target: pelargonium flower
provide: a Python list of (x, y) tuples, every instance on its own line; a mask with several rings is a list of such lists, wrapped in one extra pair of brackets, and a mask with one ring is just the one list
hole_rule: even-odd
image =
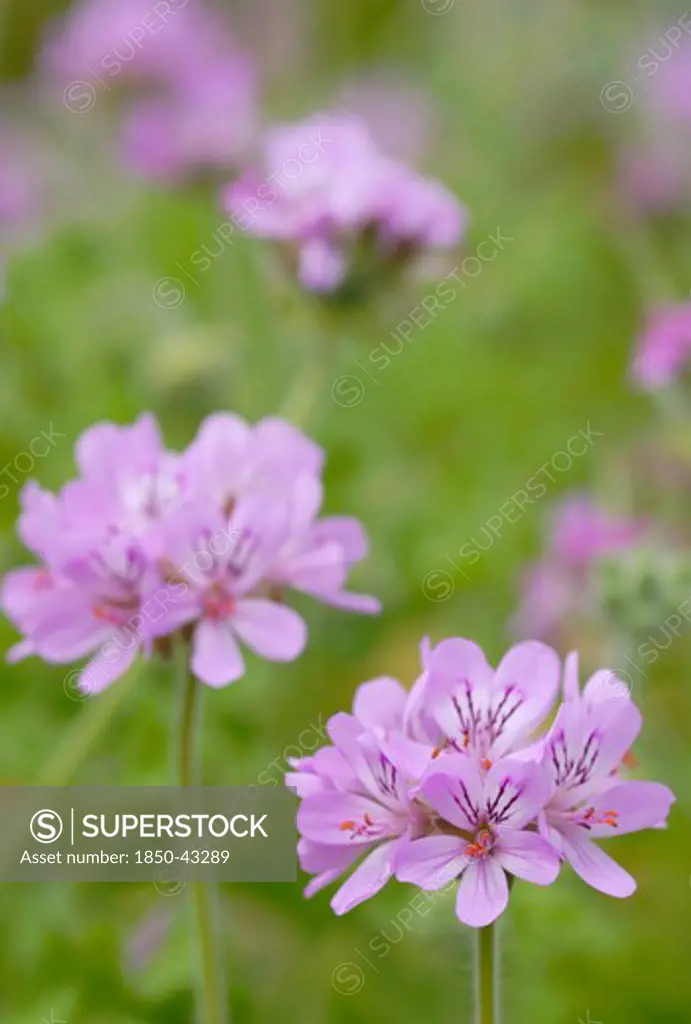
[(517, 636), (535, 636), (553, 639), (567, 622), (574, 622), (581, 617), (586, 617), (595, 600), (590, 579), (592, 569), (603, 558), (631, 550), (641, 543), (650, 525), (644, 519), (614, 515), (603, 509), (586, 493), (574, 493), (556, 503), (553, 510), (551, 527), (544, 555), (528, 569), (523, 582), (522, 602), (512, 621), (512, 629)]
[(154, 418), (146, 415), (129, 428), (103, 423), (88, 429), (75, 445), (79, 476), (54, 496), (31, 481), (23, 490), (18, 534), (40, 564), (8, 573), (0, 591), (0, 605), (25, 638), (9, 652), (10, 661), (34, 655), (59, 664), (91, 656), (80, 676), (80, 685), (88, 694), (101, 691), (126, 670), (140, 651), (148, 655), (179, 630), (192, 638), (192, 668), (200, 680), (214, 686), (225, 685), (244, 674), (244, 664), (234, 636), (270, 660), (293, 660), (302, 652), (307, 636), (304, 620), (282, 603), (286, 588), (299, 589), (333, 605), (368, 613), (378, 612), (378, 601), (343, 590), (349, 568), (366, 554), (366, 539), (360, 523), (347, 517), (319, 518), (323, 456), (320, 448), (288, 423), (270, 418), (253, 427), (229, 413), (210, 416), (187, 451), (178, 454), (165, 450)]
[(336, 97), (335, 109), (347, 115), (355, 115), (365, 122), (371, 135), (376, 138), (380, 147), (391, 156), (407, 161), (417, 161), (438, 138), (441, 126), (431, 98), (414, 78), (393, 69), (379, 66), (368, 70), (358, 68), (357, 73), (346, 80)]
[(203, 171), (208, 168), (232, 169), (248, 150), (255, 128), (255, 92), (254, 71), (250, 61), (242, 54), (238, 53), (219, 62), (212, 62), (189, 73), (180, 73), (172, 80), (168, 89), (134, 103), (127, 117), (125, 128), (125, 148), (130, 163), (145, 176), (166, 182), (176, 182), (196, 170)]
[(363, 121), (354, 116), (327, 114), (313, 116), (302, 122), (277, 126), (265, 131), (261, 165), (227, 188), (223, 203), (241, 228), (254, 236), (278, 241), (296, 269), (303, 286), (317, 293), (349, 295), (371, 286), (378, 278), (415, 260), (428, 249), (450, 250), (459, 243), (467, 220), (465, 211), (451, 193), (439, 183), (425, 178), (380, 151)]
[(43, 63), (51, 73), (65, 81), (108, 78), (123, 81), (135, 79), (156, 80), (165, 79), (182, 67), (201, 66), (210, 53), (217, 53), (220, 40), (219, 23), (206, 6), (196, 0), (174, 0), (166, 4), (152, 5), (149, 0), (82, 0), (66, 16), (62, 16), (52, 26), (43, 51)]
[(44, 64), (51, 79), (65, 86), (65, 103), (71, 104), (70, 83), (79, 87), (88, 101), (88, 89), (96, 91), (102, 85), (110, 92), (129, 83), (135, 85), (138, 92), (122, 91), (125, 154), (137, 171), (161, 181), (175, 182), (196, 172), (234, 167), (247, 151), (256, 121), (256, 84), (253, 64), (237, 45), (225, 21), (212, 8), (197, 0), (181, 0), (151, 5), (150, 0), (84, 0), (75, 11), (57, 23), (44, 50)]
[(691, 301), (659, 307), (651, 313), (639, 342), (632, 369), (633, 376), (637, 383), (646, 390), (653, 391), (668, 387), (677, 380), (686, 366), (691, 352)]
[(559, 858), (553, 847), (531, 828), (547, 800), (550, 789), (549, 778), (540, 766), (530, 761), (502, 759), (485, 772), (473, 758), (456, 755), (443, 758), (423, 779), (418, 795), (441, 819), (443, 826), (438, 833), (412, 840), (398, 852), (394, 867), (400, 881), (413, 883), (426, 890), (441, 889), (455, 876), (460, 878), (455, 911), (462, 922), (473, 927), (483, 927), (493, 922), (507, 907), (509, 895), (507, 873), (542, 886), (556, 881), (560, 867)]
[(544, 721), (554, 703), (559, 683), (560, 664), (557, 655), (543, 644), (528, 642), (511, 647), (495, 671), (490, 667), (481, 649), (468, 640), (452, 639), (441, 642), (429, 655), (426, 671), (426, 709), (438, 725), (446, 747), (470, 755), (481, 764), (487, 765), (525, 746), (531, 736)]
[(597, 672), (589, 680), (582, 694), (578, 692), (578, 657), (573, 653), (567, 660), (565, 679), (567, 696), (544, 742), (541, 764), (553, 782), (553, 791), (540, 816), (540, 831), (589, 885), (611, 896), (626, 897), (635, 891), (636, 881), (592, 841), (659, 826), (666, 821), (674, 796), (666, 786), (653, 782), (621, 780), (627, 757), (642, 725), (640, 713), (628, 696), (625, 683), (608, 671)]
[(363, 684), (356, 693), (352, 715), (336, 714), (327, 725), (332, 744), (294, 762), (285, 782), (300, 796), (298, 851), (302, 868), (314, 876), (305, 891), (308, 897), (354, 868), (331, 902), (336, 913), (344, 913), (377, 893), (391, 877), (434, 891), (459, 880), (455, 912), (462, 922), (480, 928), (494, 921), (508, 905), (509, 875), (544, 886), (556, 880), (562, 860), (568, 860), (585, 880), (611, 895), (629, 895), (633, 881), (589, 841), (608, 832), (663, 826), (674, 796), (664, 785), (624, 780), (626, 756), (640, 725), (640, 715), (629, 700), (618, 701), (624, 683), (609, 672), (596, 673), (580, 694), (575, 654), (567, 660), (563, 701), (552, 726), (542, 735), (535, 732), (545, 723), (559, 688), (560, 662), (553, 650), (537, 642), (526, 642), (511, 649), (493, 671), (480, 649), (468, 640), (448, 639), (432, 649), (423, 644), (423, 672), (408, 695), (396, 680), (385, 676)]

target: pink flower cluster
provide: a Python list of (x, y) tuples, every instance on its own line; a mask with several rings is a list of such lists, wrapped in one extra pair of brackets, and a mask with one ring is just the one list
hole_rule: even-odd
[(266, 419), (252, 427), (236, 415), (220, 413), (205, 419), (194, 442), (181, 454), (165, 450), (154, 417), (145, 414), (130, 428), (101, 423), (84, 432), (76, 444), (77, 477), (54, 496), (32, 481), (24, 488), (18, 532), (40, 564), (8, 573), (0, 591), (0, 606), (25, 637), (9, 654), (12, 661), (34, 654), (49, 662), (64, 663), (90, 657), (80, 676), (80, 688), (89, 695), (102, 691), (129, 667), (140, 651), (164, 650), (168, 638), (182, 629), (191, 642), (191, 669), (202, 682), (219, 688), (243, 676), (244, 664), (238, 640), (266, 659), (290, 662), (303, 651), (308, 633), (303, 619), (282, 601), (286, 589), (300, 590), (334, 606), (365, 613), (378, 612), (378, 601), (344, 591), (348, 571), (366, 555), (367, 540), (359, 521), (348, 517), (318, 517), (323, 497), (322, 478), (323, 452), (315, 443), (282, 419)]
[[(424, 250), (451, 249), (459, 243), (467, 220), (465, 211), (451, 193), (438, 182), (427, 179), (386, 153), (386, 137), (378, 146), (364, 119), (349, 113), (314, 115), (301, 122), (263, 129), (258, 115), (255, 65), (236, 45), (222, 20), (198, 0), (82, 0), (75, 10), (59, 22), (45, 49), (44, 63), (53, 81), (64, 87), (65, 105), (86, 113), (100, 91), (111, 93), (120, 84), (135, 83), (139, 91), (125, 102), (124, 149), (135, 168), (158, 181), (175, 182), (190, 174), (213, 170), (241, 175), (226, 191), (223, 201), (234, 222), (247, 233), (280, 242), (304, 286), (317, 293), (361, 294), (371, 283), (414, 262)], [(246, 167), (251, 150), (259, 149), (258, 168)], [(368, 120), (377, 123), (376, 110)]]
[(595, 840), (664, 825), (674, 796), (665, 785), (626, 779), (627, 755), (641, 727), (641, 717), (622, 682), (610, 671), (596, 672), (580, 693), (576, 654), (569, 655), (564, 669), (562, 700), (550, 727), (537, 739), (536, 732), (549, 717), (560, 685), (561, 665), (555, 651), (533, 640), (511, 648), (494, 671), (479, 648), (468, 640), (447, 639), (432, 649), (424, 644), (422, 674), (408, 694), (394, 678), (382, 677), (362, 685), (356, 693), (352, 714), (338, 713), (327, 723), (332, 745), (296, 762), (286, 781), (302, 798), (298, 816), (300, 861), (303, 869), (314, 876), (306, 891), (309, 896), (360, 862), (333, 898), (331, 906), (340, 915), (377, 893), (391, 876), (429, 891), (442, 888), (459, 878), (455, 911), (462, 922), (474, 927), (487, 926), (505, 910), (509, 896), (509, 875), (543, 886), (555, 881), (564, 860), (592, 887), (615, 897), (631, 895), (636, 881), (598, 846)]
[(300, 123), (276, 126), (264, 133), (262, 166), (249, 172), (227, 189), (224, 202), (230, 214), (248, 233), (282, 243), (303, 285), (314, 292), (333, 293), (346, 288), (357, 292), (366, 283), (417, 258), (423, 251), (452, 249), (460, 242), (467, 220), (467, 214), (453, 195), (439, 183), (425, 178), (385, 154), (376, 144), (363, 120), (354, 116), (326, 114), (313, 116)]
[(574, 493), (555, 504), (546, 551), (540, 559), (529, 568), (523, 581), (522, 602), (512, 622), (514, 634), (521, 637), (555, 638), (564, 622), (573, 622), (591, 612), (596, 602), (590, 582), (590, 571), (599, 559), (630, 550), (640, 543), (649, 528), (649, 523), (642, 519), (614, 515), (599, 507), (587, 493)]
[(65, 103), (83, 112), (88, 109), (89, 91), (107, 93), (133, 82), (142, 90), (127, 106), (124, 130), (125, 151), (135, 168), (157, 180), (176, 181), (193, 171), (219, 167), (232, 168), (247, 150), (255, 125), (255, 73), (251, 62), (232, 39), (225, 21), (198, 0), (83, 0), (76, 9), (58, 23), (45, 48), (44, 63), (52, 78), (65, 85)]

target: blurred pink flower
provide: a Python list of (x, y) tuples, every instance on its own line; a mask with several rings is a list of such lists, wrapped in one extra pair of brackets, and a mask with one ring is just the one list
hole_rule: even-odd
[(588, 581), (589, 570), (600, 558), (632, 549), (642, 538), (648, 528), (648, 521), (613, 515), (600, 508), (589, 495), (583, 493), (569, 496), (558, 502), (553, 510), (552, 523), (544, 555), (527, 570), (523, 579), (521, 603), (512, 621), (512, 632), (521, 637), (552, 637), (562, 624), (586, 611), (590, 600)]
[(648, 84), (647, 100), (652, 110), (679, 129), (691, 128), (691, 48), (680, 47), (669, 54), (668, 59), (651, 61), (656, 67), (646, 80)]
[(645, 390), (653, 391), (670, 386), (681, 374), (691, 353), (691, 301), (662, 306), (652, 311), (648, 319), (638, 345), (632, 369), (633, 377)]
[(121, 107), (124, 118), (124, 147), (127, 158), (142, 174), (168, 183), (210, 167), (228, 171), (246, 154), (255, 129), (255, 73), (250, 59), (239, 49), (224, 19), (200, 0), (173, 0), (151, 4), (151, 0), (84, 0), (76, 10), (58, 22), (44, 50), (44, 64), (52, 80), (66, 86), (63, 99), (67, 107), (85, 113), (93, 106), (100, 88), (109, 94), (119, 87), (135, 82), (138, 92), (122, 90)]
[(182, 68), (201, 67), (209, 56), (218, 52), (222, 37), (218, 20), (200, 0), (168, 0), (156, 3), (151, 0), (81, 0), (71, 11), (54, 22), (44, 47), (43, 62), (49, 73), (67, 82), (73, 79), (101, 82), (105, 79), (167, 79), (178, 74)]
[(262, 167), (248, 172), (225, 191), (224, 204), (241, 228), (254, 236), (280, 241), (296, 258), (298, 278), (307, 289), (331, 294), (364, 277), (369, 285), (379, 274), (405, 264), (430, 249), (451, 249), (460, 242), (468, 215), (454, 196), (438, 182), (425, 178), (382, 153), (361, 119), (324, 113), (299, 123), (275, 126), (264, 134)]
[(395, 159), (418, 162), (433, 142), (439, 131), (439, 120), (431, 102), (423, 89), (406, 75), (382, 67), (382, 69), (361, 71), (350, 81), (343, 86), (335, 101), (335, 110), (347, 116), (356, 116), (365, 122), (370, 133), (382, 150)]
[(130, 163), (145, 176), (164, 181), (176, 181), (196, 169), (215, 168), (229, 170), (247, 153), (255, 130), (255, 94), (254, 71), (248, 59), (238, 53), (234, 58), (205, 67), (172, 83), (168, 91), (134, 103), (125, 123), (125, 147)]
[(282, 601), (289, 587), (346, 610), (374, 613), (380, 609), (377, 600), (345, 591), (347, 573), (366, 555), (367, 539), (359, 522), (349, 517), (321, 517), (323, 451), (288, 422), (269, 418), (252, 427), (231, 413), (210, 416), (184, 454), (166, 451), (154, 417), (146, 415), (127, 428), (105, 423), (93, 426), (80, 437), (75, 448), (79, 475), (54, 496), (31, 481), (23, 490), (18, 533), (40, 563), (8, 573), (0, 589), (0, 607), (25, 637), (7, 655), (12, 662), (35, 654), (51, 664), (90, 658), (79, 674), (79, 688), (93, 696), (124, 673), (140, 652), (149, 655), (158, 642), (184, 629), (191, 641), (191, 668), (201, 681), (218, 688), (240, 678), (246, 669), (236, 638), (271, 661), (294, 661), (306, 644), (307, 628), (302, 618)]

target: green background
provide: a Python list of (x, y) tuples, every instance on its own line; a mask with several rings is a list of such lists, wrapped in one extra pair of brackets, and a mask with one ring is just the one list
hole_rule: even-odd
[[(15, 257), (0, 321), (0, 466), (9, 465), (49, 425), (64, 436), (33, 471), (44, 487), (57, 487), (71, 476), (73, 441), (95, 420), (131, 421), (143, 408), (156, 411), (170, 446), (186, 446), (207, 412), (228, 407), (253, 418), (279, 410), (296, 381), (306, 376), (314, 394), (303, 425), (327, 449), (327, 511), (356, 514), (368, 527), (373, 551), (353, 577), (357, 588), (383, 598), (381, 618), (357, 618), (296, 598), (311, 627), (307, 653), (290, 667), (250, 660), (242, 682), (205, 696), (204, 778), (217, 784), (250, 784), (263, 774), (279, 781), (287, 748), (350, 703), (356, 684), (383, 672), (410, 684), (417, 675), (420, 637), (471, 636), (496, 660), (509, 642), (506, 623), (517, 602), (520, 571), (540, 548), (551, 501), (570, 487), (589, 486), (618, 497), (612, 463), (655, 419), (652, 401), (632, 393), (626, 376), (635, 335), (660, 283), (679, 299), (688, 293), (691, 233), (685, 213), (645, 227), (626, 215), (615, 175), (619, 151), (640, 130), (644, 93), (625, 71), (685, 9), (665, 3), (459, 0), (443, 15), (428, 14), (417, 0), (294, 3), (301, 49), (267, 77), (266, 116), (296, 117), (325, 107), (344, 81), (379, 63), (400, 68), (428, 90), (441, 124), (421, 163), (456, 191), (473, 213), (467, 253), (498, 228), (512, 240), (372, 381), (357, 367), (388, 334), (430, 288), (408, 289), (375, 316), (344, 316), (336, 326), (281, 284), (267, 247), (239, 240), (224, 250), (176, 309), (161, 308), (151, 298), (156, 281), (179, 271), (225, 220), (209, 191), (144, 187), (109, 156), (115, 130), (104, 100), (84, 115), (68, 113), (54, 95), (55, 112), (33, 125), (67, 169), (66, 184), (42, 235)], [(630, 836), (607, 846), (640, 881), (637, 895), (621, 903), (592, 891), (567, 869), (549, 890), (517, 884), (503, 922), (505, 1019), (510, 1024), (572, 1022), (687, 1024), (691, 1016), (689, 949), (691, 802), (689, 645), (682, 637), (633, 688), (647, 719), (637, 751), (644, 776), (667, 781), (679, 795), (669, 830)], [(454, 918), (452, 897), (410, 905), (415, 890), (392, 882), (380, 896), (340, 920), (329, 909), (327, 892), (305, 902), (299, 885), (224, 886), (222, 951), (237, 1022), (467, 1022), (471, 1020), (471, 934)], [(51, 1015), (70, 1024), (191, 1024), (193, 955), (185, 896), (163, 897), (150, 885), (5, 886), (0, 895), (0, 1021), (35, 1024)], [(30, 661), (0, 668), (0, 781), (162, 784), (168, 780), (175, 693), (165, 665), (148, 664), (88, 708), (64, 683), (67, 668)], [(448, 563), (515, 491), (587, 423), (604, 436), (462, 576)], [(2, 53), (7, 77), (28, 73), (42, 19), (57, 3), (7, 4)], [(0, 570), (25, 560), (14, 534), (19, 485), (0, 502)], [(599, 100), (604, 85), (620, 78), (634, 86), (633, 105), (621, 114), (608, 113)], [(245, 4), (239, 12), (261, 51), (273, 28), (266, 4)], [(352, 408), (334, 402), (332, 384), (345, 373), (361, 378), (365, 394)], [(142, 927), (162, 936), (144, 963), (135, 951)], [(429, 596), (429, 572), (450, 572)], [(0, 643), (5, 650), (16, 634), (2, 622)]]

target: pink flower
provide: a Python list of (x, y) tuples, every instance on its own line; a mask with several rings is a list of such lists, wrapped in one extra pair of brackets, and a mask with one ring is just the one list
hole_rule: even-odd
[(345, 517), (319, 518), (323, 454), (317, 445), (284, 421), (268, 419), (253, 427), (231, 414), (218, 414), (206, 420), (193, 444), (182, 455), (166, 451), (154, 419), (145, 415), (130, 428), (100, 423), (84, 433), (75, 446), (79, 476), (54, 496), (32, 482), (23, 490), (19, 535), (41, 564), (7, 574), (0, 592), (0, 605), (26, 638), (10, 651), (12, 661), (33, 654), (60, 664), (91, 655), (79, 681), (86, 693), (100, 692), (126, 670), (140, 651), (148, 656), (161, 640), (183, 629), (192, 635), (192, 669), (201, 680), (213, 686), (225, 685), (245, 673), (237, 639), (270, 660), (289, 661), (300, 655), (308, 636), (303, 619), (281, 602), (285, 589), (292, 586), (336, 606), (369, 613), (379, 611), (378, 601), (344, 591), (348, 570), (366, 554), (366, 537), (358, 521)]
[(210, 54), (218, 54), (222, 31), (217, 20), (204, 5), (196, 0), (172, 0), (164, 4), (153, 4), (148, 0), (81, 0), (68, 14), (54, 22), (44, 49), (43, 62), (51, 74), (68, 82), (72, 80), (110, 80), (123, 82), (134, 79), (159, 81), (177, 73), (181, 68), (200, 67)]
[(622, 761), (640, 726), (640, 716), (628, 699), (621, 701), (623, 682), (608, 672), (595, 673), (582, 695), (578, 687), (575, 655), (568, 659), (564, 682), (564, 700), (553, 725), (542, 738), (535, 734), (548, 714), (558, 686), (560, 665), (555, 653), (533, 641), (512, 648), (493, 672), (477, 646), (464, 639), (445, 640), (432, 650), (423, 644), (423, 672), (408, 695), (395, 678), (381, 677), (362, 685), (356, 693), (352, 715), (338, 714), (327, 723), (332, 745), (294, 762), (285, 782), (300, 796), (298, 852), (303, 869), (314, 876), (306, 890), (308, 897), (354, 868), (331, 902), (336, 913), (344, 913), (377, 893), (391, 877), (434, 891), (459, 880), (455, 911), (461, 921), (474, 927), (486, 927), (506, 909), (509, 893), (508, 874), (544, 886), (556, 881), (561, 860), (567, 859), (587, 881), (616, 896), (632, 891), (630, 878), (589, 843), (586, 834), (599, 837), (621, 825), (625, 831), (664, 824), (673, 796), (663, 785), (622, 780)]
[(363, 122), (354, 116), (318, 114), (300, 123), (274, 127), (264, 134), (262, 166), (228, 187), (224, 198), (225, 206), (240, 226), (250, 234), (280, 242), (296, 266), (299, 279), (307, 289), (333, 294), (357, 283), (360, 288), (364, 269), (368, 279), (414, 259), (428, 249), (451, 249), (460, 242), (467, 216), (458, 202), (441, 184), (422, 177), (379, 151)]
[[(303, 838), (299, 851), (303, 869), (318, 872), (307, 893), (312, 894), (354, 863), (365, 852), (365, 857), (333, 899), (331, 904), (336, 913), (342, 914), (377, 893), (391, 876), (394, 856), (403, 836), (415, 826), (416, 812), (408, 797), (409, 785), (403, 763), (392, 755), (383, 741), (347, 715), (337, 715), (329, 721), (329, 733), (335, 745), (335, 755), (327, 764), (315, 762), (317, 777), (321, 768), (327, 772), (322, 789), (315, 789), (303, 800), (298, 816), (298, 826)], [(318, 858), (319, 868), (313, 867)]]
[(487, 772), (483, 772), (474, 760), (456, 755), (443, 758), (437, 767), (430, 769), (420, 788), (421, 797), (452, 828), (445, 832), (412, 840), (398, 852), (394, 866), (397, 878), (428, 890), (443, 888), (454, 877), (460, 877), (455, 910), (459, 919), (472, 927), (483, 927), (493, 922), (507, 908), (509, 893), (507, 873), (536, 884), (549, 886), (559, 874), (559, 857), (547, 841), (529, 829), (546, 803), (550, 790), (549, 779), (539, 766), (528, 761), (501, 759)]
[(365, 122), (371, 135), (376, 138), (380, 147), (391, 156), (407, 161), (416, 161), (420, 159), (433, 141), (438, 138), (440, 129), (439, 121), (430, 98), (417, 82), (409, 76), (388, 68), (375, 68), (368, 70), (361, 69), (345, 83), (336, 100), (336, 109), (348, 116), (357, 116)]
[(651, 391), (669, 387), (678, 379), (686, 365), (691, 349), (691, 302), (684, 302), (660, 307), (653, 311), (649, 317), (639, 342), (632, 370), (634, 379), (645, 389)]
[(165, 182), (176, 182), (196, 170), (202, 171), (206, 168), (232, 169), (248, 150), (255, 127), (255, 93), (254, 72), (249, 60), (240, 53), (230, 58), (195, 69), (191, 74), (178, 76), (166, 91), (134, 103), (128, 116), (125, 128), (125, 147), (131, 164), (144, 175)]
[(479, 647), (468, 640), (450, 639), (439, 644), (428, 658), (425, 708), (438, 725), (448, 748), (471, 755), (479, 763), (489, 764), (523, 746), (548, 715), (557, 693), (560, 670), (559, 658), (548, 646), (535, 642), (528, 642), (512, 647), (494, 671)]
[[(150, 0), (83, 0), (76, 10), (57, 24), (44, 52), (44, 63), (52, 79), (59, 84), (76, 82), (84, 95), (102, 87), (111, 91), (133, 81), (139, 91), (132, 100), (124, 94), (125, 119), (124, 144), (127, 157), (139, 172), (165, 182), (175, 182), (195, 173), (217, 168), (226, 172), (244, 156), (255, 128), (255, 74), (251, 61), (237, 46), (224, 20), (199, 0), (172, 0), (151, 5)], [(65, 102), (70, 103), (69, 83)]]
[(569, 699), (563, 704), (545, 740), (541, 763), (553, 782), (553, 792), (540, 817), (540, 831), (589, 885), (613, 897), (627, 897), (635, 891), (636, 881), (592, 841), (659, 826), (665, 822), (675, 796), (666, 786), (654, 782), (621, 781), (621, 772), (627, 755), (641, 728), (641, 714), (627, 696), (625, 683), (608, 670), (594, 673), (582, 695), (578, 694), (576, 654), (567, 661), (566, 677)]
[(587, 614), (592, 602), (592, 596), (588, 581), (591, 568), (602, 558), (630, 550), (640, 543), (649, 527), (647, 521), (614, 515), (598, 507), (593, 499), (585, 493), (575, 493), (559, 501), (554, 507), (545, 554), (529, 568), (524, 577), (522, 603), (513, 618), (512, 629), (517, 636), (553, 637), (565, 622)]

